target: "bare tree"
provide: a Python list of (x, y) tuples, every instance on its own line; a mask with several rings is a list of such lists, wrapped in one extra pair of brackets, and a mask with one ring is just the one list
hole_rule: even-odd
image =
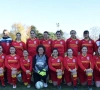
[(89, 32), (90, 30), (90, 36), (93, 40), (97, 40), (99, 38), (100, 32), (100, 27), (94, 27), (90, 28)]

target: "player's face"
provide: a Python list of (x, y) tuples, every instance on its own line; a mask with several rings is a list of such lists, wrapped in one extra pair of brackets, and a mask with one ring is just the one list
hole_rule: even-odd
[(10, 47), (10, 52), (11, 54), (15, 54), (15, 50), (16, 51), (14, 47)]
[(57, 39), (61, 39), (61, 33), (59, 31), (57, 34), (56, 32)]
[(3, 50), (2, 46), (0, 46), (0, 52), (4, 51)]
[(38, 50), (39, 55), (43, 55), (44, 51), (42, 47), (41, 46)]
[(53, 50), (53, 54), (52, 52), (53, 56), (58, 56), (58, 51), (57, 50)]
[(88, 48), (84, 47), (82, 49), (82, 54), (87, 54), (87, 49)]
[(72, 56), (73, 54), (73, 53), (72, 49), (68, 49), (67, 54), (68, 52), (68, 56)]
[(46, 33), (44, 33), (44, 38), (48, 39), (47, 38), (50, 36)]
[(19, 34), (17, 34), (16, 37), (16, 39), (20, 40), (21, 39), (21, 35)]
[(24, 58), (26, 56), (28, 56), (28, 52), (25, 50), (24, 49), (23, 54)]
[(88, 38), (89, 36), (88, 32), (87, 34), (84, 34), (84, 38)]
[(31, 38), (35, 38), (36, 36), (34, 31), (31, 31), (30, 34)]
[(71, 37), (76, 37), (76, 31), (71, 31), (70, 33)]
[(98, 47), (98, 52), (100, 55), (100, 47)]

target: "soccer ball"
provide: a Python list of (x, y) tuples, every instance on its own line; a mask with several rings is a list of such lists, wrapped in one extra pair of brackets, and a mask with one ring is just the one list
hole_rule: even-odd
[(36, 88), (39, 89), (43, 88), (43, 82), (42, 81), (38, 81), (35, 85)]

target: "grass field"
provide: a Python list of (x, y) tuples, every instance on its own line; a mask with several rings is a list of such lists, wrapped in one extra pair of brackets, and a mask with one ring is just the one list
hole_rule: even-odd
[[(11, 85), (6, 84), (6, 86), (5, 87), (1, 87), (0, 85), (0, 90), (38, 90), (36, 89), (35, 89), (33, 83), (31, 83), (31, 88), (28, 89), (27, 87), (22, 84), (24, 83), (19, 83), (18, 81), (17, 86), (17, 88), (15, 89), (13, 89)], [(56, 90), (58, 89), (51, 84), (50, 83), (48, 88), (39, 89), (42, 90)], [(64, 84), (60, 85), (62, 86), (62, 90), (73, 90), (73, 86), (69, 87)], [(78, 85), (78, 90), (88, 90), (88, 89), (85, 85), (85, 87)], [(100, 88), (95, 88), (97, 87), (93, 86), (93, 90), (100, 90)]]

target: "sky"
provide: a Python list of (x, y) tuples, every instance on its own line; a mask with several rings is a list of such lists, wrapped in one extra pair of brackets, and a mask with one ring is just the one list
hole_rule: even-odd
[(100, 27), (100, 0), (0, 0), (0, 33), (5, 29), (11, 30), (11, 28), (12, 24), (17, 23), (21, 23), (27, 25), (32, 25), (36, 26), (37, 29), (41, 32), (45, 31), (49, 31), (56, 32), (56, 31), (58, 28), (56, 27), (56, 23), (58, 23), (60, 24), (59, 29), (61, 29), (65, 32), (68, 33), (73, 29), (77, 31), (77, 35), (80, 36), (81, 36), (84, 30), (88, 30), (93, 27), (96, 26)]

